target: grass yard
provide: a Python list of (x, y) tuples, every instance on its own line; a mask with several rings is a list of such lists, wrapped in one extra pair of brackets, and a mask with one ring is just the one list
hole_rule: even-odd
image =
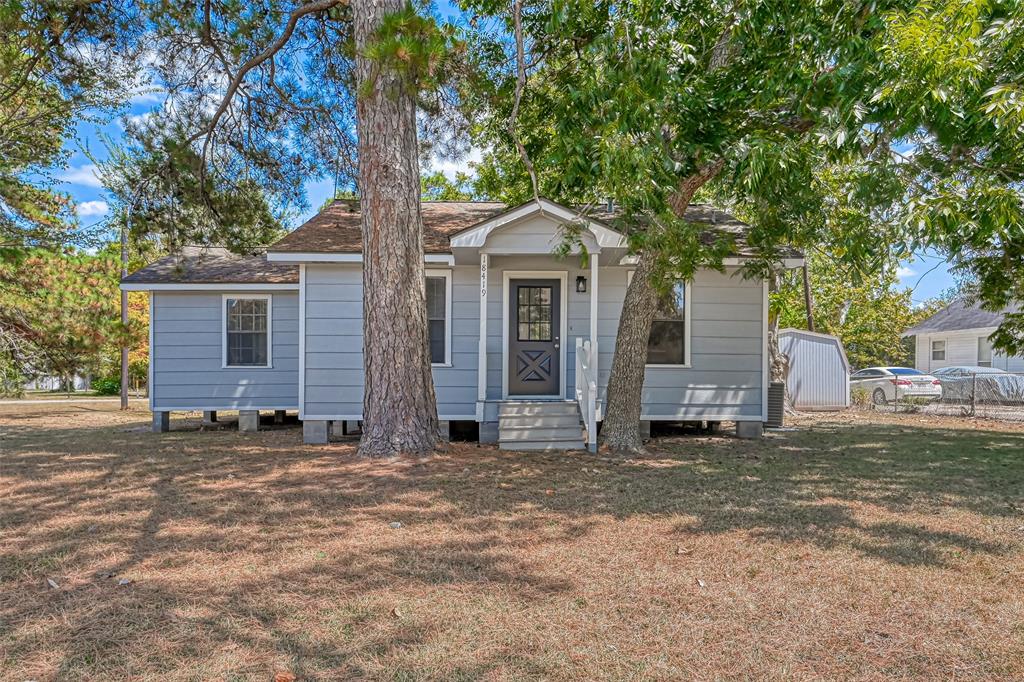
[(1024, 667), (1024, 427), (917, 416), (819, 416), (756, 443), (721, 437), (680, 436), (659, 440), (645, 458), (617, 461), (583, 454), (516, 454), (462, 444), (425, 461), (366, 462), (355, 458), (352, 442), (305, 448), (296, 426), (247, 435), (225, 427), (202, 433), (197, 419), (167, 434), (148, 433), (149, 412), (117, 413), (116, 404), (4, 406), (0, 412), (0, 680), (278, 679), (722, 679), (1023, 679)]

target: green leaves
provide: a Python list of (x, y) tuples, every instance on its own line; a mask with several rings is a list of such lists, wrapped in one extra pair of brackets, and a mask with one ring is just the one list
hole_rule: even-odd
[(423, 15), (409, 2), (403, 10), (385, 17), (372, 42), (365, 47), (365, 56), (374, 63), (374, 72), (361, 86), (360, 96), (370, 96), (376, 88), (376, 76), (381, 72), (397, 74), (403, 87), (413, 93), (433, 90), (440, 86), (450, 75), (448, 68), (457, 56), (463, 52), (464, 44), (456, 39), (454, 28), (450, 25), (440, 25), (431, 17)]

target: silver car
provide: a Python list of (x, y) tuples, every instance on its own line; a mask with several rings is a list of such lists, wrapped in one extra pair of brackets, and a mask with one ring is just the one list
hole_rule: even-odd
[(1024, 376), (1012, 374), (1000, 369), (989, 367), (961, 366), (950, 366), (936, 370), (934, 374), (941, 381), (943, 392), (943, 400), (950, 402), (966, 402), (971, 400), (973, 395), (978, 402), (1004, 404), (1014, 404), (1024, 402)]
[(911, 368), (899, 367), (873, 367), (863, 369), (851, 375), (850, 380), (851, 389), (858, 388), (865, 389), (869, 394), (873, 403), (877, 405), (884, 405), (897, 399), (914, 398), (936, 400), (942, 398), (942, 387), (940, 381), (935, 377)]

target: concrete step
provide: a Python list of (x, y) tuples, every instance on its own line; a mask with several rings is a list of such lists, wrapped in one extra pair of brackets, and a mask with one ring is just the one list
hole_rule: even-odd
[(507, 402), (499, 404), (499, 417), (522, 416), (579, 414), (578, 407), (575, 402), (567, 401), (517, 401), (515, 402)]
[(554, 441), (543, 440), (539, 441), (499, 441), (499, 448), (505, 450), (532, 451), (551, 451), (574, 450), (585, 450), (586, 446), (582, 440), (562, 441)]
[(550, 415), (546, 414), (509, 416), (499, 417), (499, 428), (504, 429), (558, 428), (563, 427), (574, 427), (580, 425), (580, 418), (578, 414), (572, 413)]
[(558, 441), (582, 439), (582, 428), (577, 424), (573, 426), (550, 428), (504, 429), (499, 429), (499, 441), (534, 441), (547, 440)]

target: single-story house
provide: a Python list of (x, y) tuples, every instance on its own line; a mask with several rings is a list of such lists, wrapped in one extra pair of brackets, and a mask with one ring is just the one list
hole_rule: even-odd
[(993, 367), (1013, 372), (1024, 372), (1024, 356), (1009, 356), (994, 350), (989, 337), (1003, 321), (1005, 313), (1017, 310), (1012, 308), (999, 312), (991, 312), (962, 300), (955, 300), (948, 305), (917, 325), (905, 331), (902, 336), (915, 338), (915, 368), (926, 373), (948, 366), (968, 366)]
[[(513, 207), (491, 202), (424, 202), (425, 286), (438, 412), (444, 430), (452, 422), (478, 423), (480, 440), (517, 448), (592, 447), (602, 418), (618, 323), (626, 288), (636, 264), (607, 207), (581, 216), (575, 209), (544, 199)], [(357, 202), (336, 201), (258, 256), (239, 257), (218, 249), (192, 249), (162, 259), (124, 278), (122, 288), (151, 292), (150, 401), (155, 430), (167, 430), (170, 411), (239, 410), (242, 428), (256, 428), (259, 410), (298, 410), (307, 442), (326, 442), (331, 423), (361, 420), (363, 403), (361, 219)], [(760, 279), (745, 279), (738, 270), (752, 252), (743, 239), (747, 226), (726, 213), (704, 206), (693, 206), (686, 217), (734, 238), (734, 255), (726, 259), (724, 271), (702, 270), (689, 282), (680, 283), (655, 320), (648, 349), (642, 416), (643, 421), (734, 421), (743, 435), (758, 435), (766, 418), (768, 284)], [(581, 221), (587, 264), (579, 253), (560, 259), (553, 254), (567, 223)], [(786, 252), (784, 265), (797, 268), (802, 262), (799, 252)]]

